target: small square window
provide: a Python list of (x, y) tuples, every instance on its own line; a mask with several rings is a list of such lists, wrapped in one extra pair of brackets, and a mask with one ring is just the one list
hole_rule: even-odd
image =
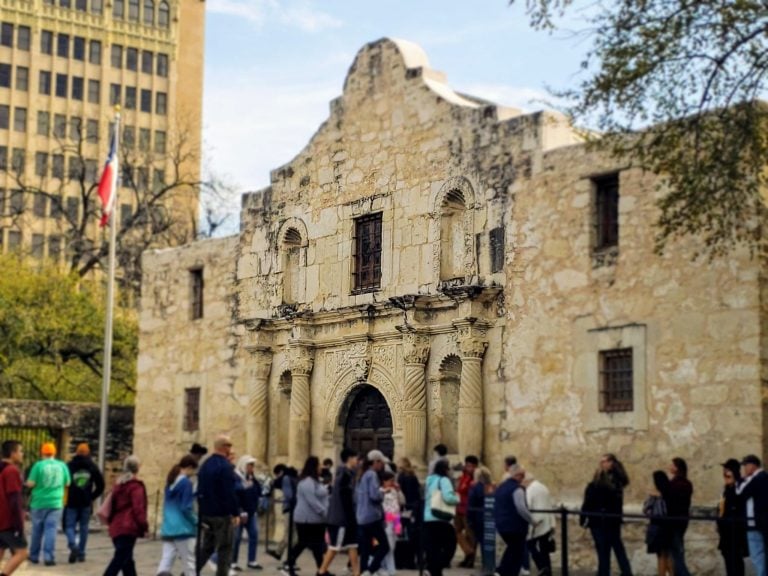
[(203, 268), (190, 270), (191, 304), (191, 317), (193, 320), (202, 318), (204, 310), (204, 283)]
[(632, 348), (606, 350), (600, 352), (600, 412), (624, 412), (633, 410), (633, 359)]
[(184, 410), (183, 427), (184, 431), (198, 431), (200, 422), (200, 388), (186, 388), (184, 396)]

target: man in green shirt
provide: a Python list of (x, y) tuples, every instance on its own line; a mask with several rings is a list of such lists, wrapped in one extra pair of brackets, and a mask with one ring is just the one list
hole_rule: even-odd
[(34, 564), (38, 564), (42, 543), (45, 566), (55, 566), (55, 542), (57, 527), (61, 520), (65, 491), (71, 480), (68, 468), (64, 462), (56, 459), (56, 446), (52, 443), (44, 443), (41, 448), (42, 459), (35, 463), (31, 470), (26, 485), (31, 488), (31, 500), (30, 504), (32, 525), (32, 531), (29, 556), (29, 561)]

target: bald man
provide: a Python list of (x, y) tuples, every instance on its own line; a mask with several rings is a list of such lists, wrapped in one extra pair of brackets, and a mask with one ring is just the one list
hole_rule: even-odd
[(200, 519), (202, 530), (202, 541), (200, 547), (200, 553), (197, 558), (197, 567), (199, 572), (215, 551), (218, 556), (216, 576), (228, 576), (234, 538), (234, 528), (239, 524), (240, 510), (236, 491), (237, 477), (230, 460), (232, 452), (232, 441), (227, 435), (220, 435), (215, 438), (213, 453), (201, 466), (198, 473), (198, 496)]

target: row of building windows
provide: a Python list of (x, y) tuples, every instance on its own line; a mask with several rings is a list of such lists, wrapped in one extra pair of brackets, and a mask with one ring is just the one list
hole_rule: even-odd
[[(131, 86), (124, 87), (119, 84), (112, 83), (110, 86), (109, 99), (110, 105), (121, 105), (128, 110), (134, 110), (139, 109), (141, 112), (152, 113), (153, 109), (153, 92), (148, 89), (141, 89)], [(166, 92), (154, 92), (154, 112), (159, 115), (167, 115), (168, 111), (168, 97)]]
[[(163, 28), (168, 28), (170, 24), (170, 6), (165, 0), (161, 1), (156, 10), (154, 0), (144, 0), (142, 5), (139, 0), (128, 0), (126, 13), (126, 0), (113, 0), (113, 17), (122, 19), (126, 18), (130, 21), (138, 22), (140, 18), (145, 25), (152, 26), (156, 24)], [(63, 8), (72, 8), (85, 12), (89, 10), (95, 14), (103, 14), (104, 0), (43, 0), (46, 5), (58, 5)]]
[[(84, 159), (78, 156), (67, 156), (59, 153), (35, 152), (35, 175), (42, 178), (50, 177), (56, 179), (82, 180), (87, 183), (94, 183), (98, 181), (100, 170), (100, 164), (98, 160), (92, 159)], [(165, 170), (146, 166), (134, 167), (124, 163), (121, 167), (121, 177), (120, 182), (122, 186), (143, 189), (153, 188), (158, 189), (165, 185)], [(26, 150), (14, 147), (11, 151), (10, 166), (8, 162), (8, 148), (0, 145), (0, 170), (10, 170), (19, 174), (24, 172), (26, 167)]]
[[(98, 40), (87, 40), (83, 37), (60, 33), (56, 34), (48, 30), (42, 30), (40, 37), (40, 51), (44, 54), (52, 55), (54, 51), (54, 39), (56, 55), (65, 58), (71, 57), (76, 60), (85, 61), (87, 56), (88, 63), (100, 65), (102, 61), (102, 42)], [(161, 77), (167, 77), (169, 70), (169, 56), (165, 53), (142, 50), (113, 43), (111, 47), (110, 61), (112, 67), (120, 69), (125, 68), (132, 71), (140, 70), (147, 74), (156, 74)], [(30, 50), (30, 28), (25, 26), (18, 26), (16, 32), (16, 46), (21, 50)], [(14, 28), (13, 24), (2, 22), (0, 26), (0, 45), (13, 46), (14, 34)]]
[(104, 5), (103, 0), (77, 0), (57, 0), (44, 0), (44, 3), (50, 5), (58, 5), (63, 8), (74, 8), (79, 11), (87, 12), (90, 7), (90, 11), (95, 14), (102, 14)]
[(145, 25), (152, 26), (156, 25), (162, 28), (168, 28), (170, 25), (170, 6), (165, 0), (161, 0), (156, 10), (154, 0), (144, 0), (140, 4), (140, 0), (127, 0), (127, 7), (126, 0), (113, 0), (113, 17), (134, 22), (142, 21)]

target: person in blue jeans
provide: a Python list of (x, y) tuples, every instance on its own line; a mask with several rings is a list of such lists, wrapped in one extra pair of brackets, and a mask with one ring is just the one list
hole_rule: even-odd
[(592, 480), (587, 486), (581, 511), (580, 522), (581, 526), (589, 528), (593, 538), (598, 559), (598, 576), (610, 576), (611, 551), (615, 553), (621, 576), (632, 576), (632, 571), (621, 536), (623, 505), (623, 490), (630, 482), (624, 467), (613, 454), (606, 454), (601, 457), (600, 464)]
[(45, 566), (55, 566), (55, 546), (56, 532), (62, 516), (65, 489), (70, 485), (70, 475), (68, 467), (61, 461), (55, 458), (56, 454), (56, 446), (51, 442), (42, 444), (41, 451), (42, 459), (33, 465), (26, 483), (31, 490), (31, 498), (30, 505), (32, 524), (32, 531), (29, 555), (29, 561), (33, 564), (38, 564), (42, 545)]
[(82, 443), (77, 446), (75, 455), (67, 465), (71, 476), (71, 483), (64, 512), (64, 528), (70, 552), (68, 563), (85, 562), (89, 526), (93, 503), (103, 494), (105, 485), (102, 474), (90, 456), (90, 449), (87, 443)]
[(262, 567), (257, 561), (258, 527), (258, 511), (262, 496), (262, 487), (255, 475), (255, 469), (256, 459), (248, 455), (240, 457), (236, 467), (239, 483), (237, 491), (241, 512), (241, 521), (236, 531), (231, 568), (237, 571), (241, 569), (238, 563), (239, 551), (244, 531), (247, 532), (248, 538), (247, 568), (261, 571)]

